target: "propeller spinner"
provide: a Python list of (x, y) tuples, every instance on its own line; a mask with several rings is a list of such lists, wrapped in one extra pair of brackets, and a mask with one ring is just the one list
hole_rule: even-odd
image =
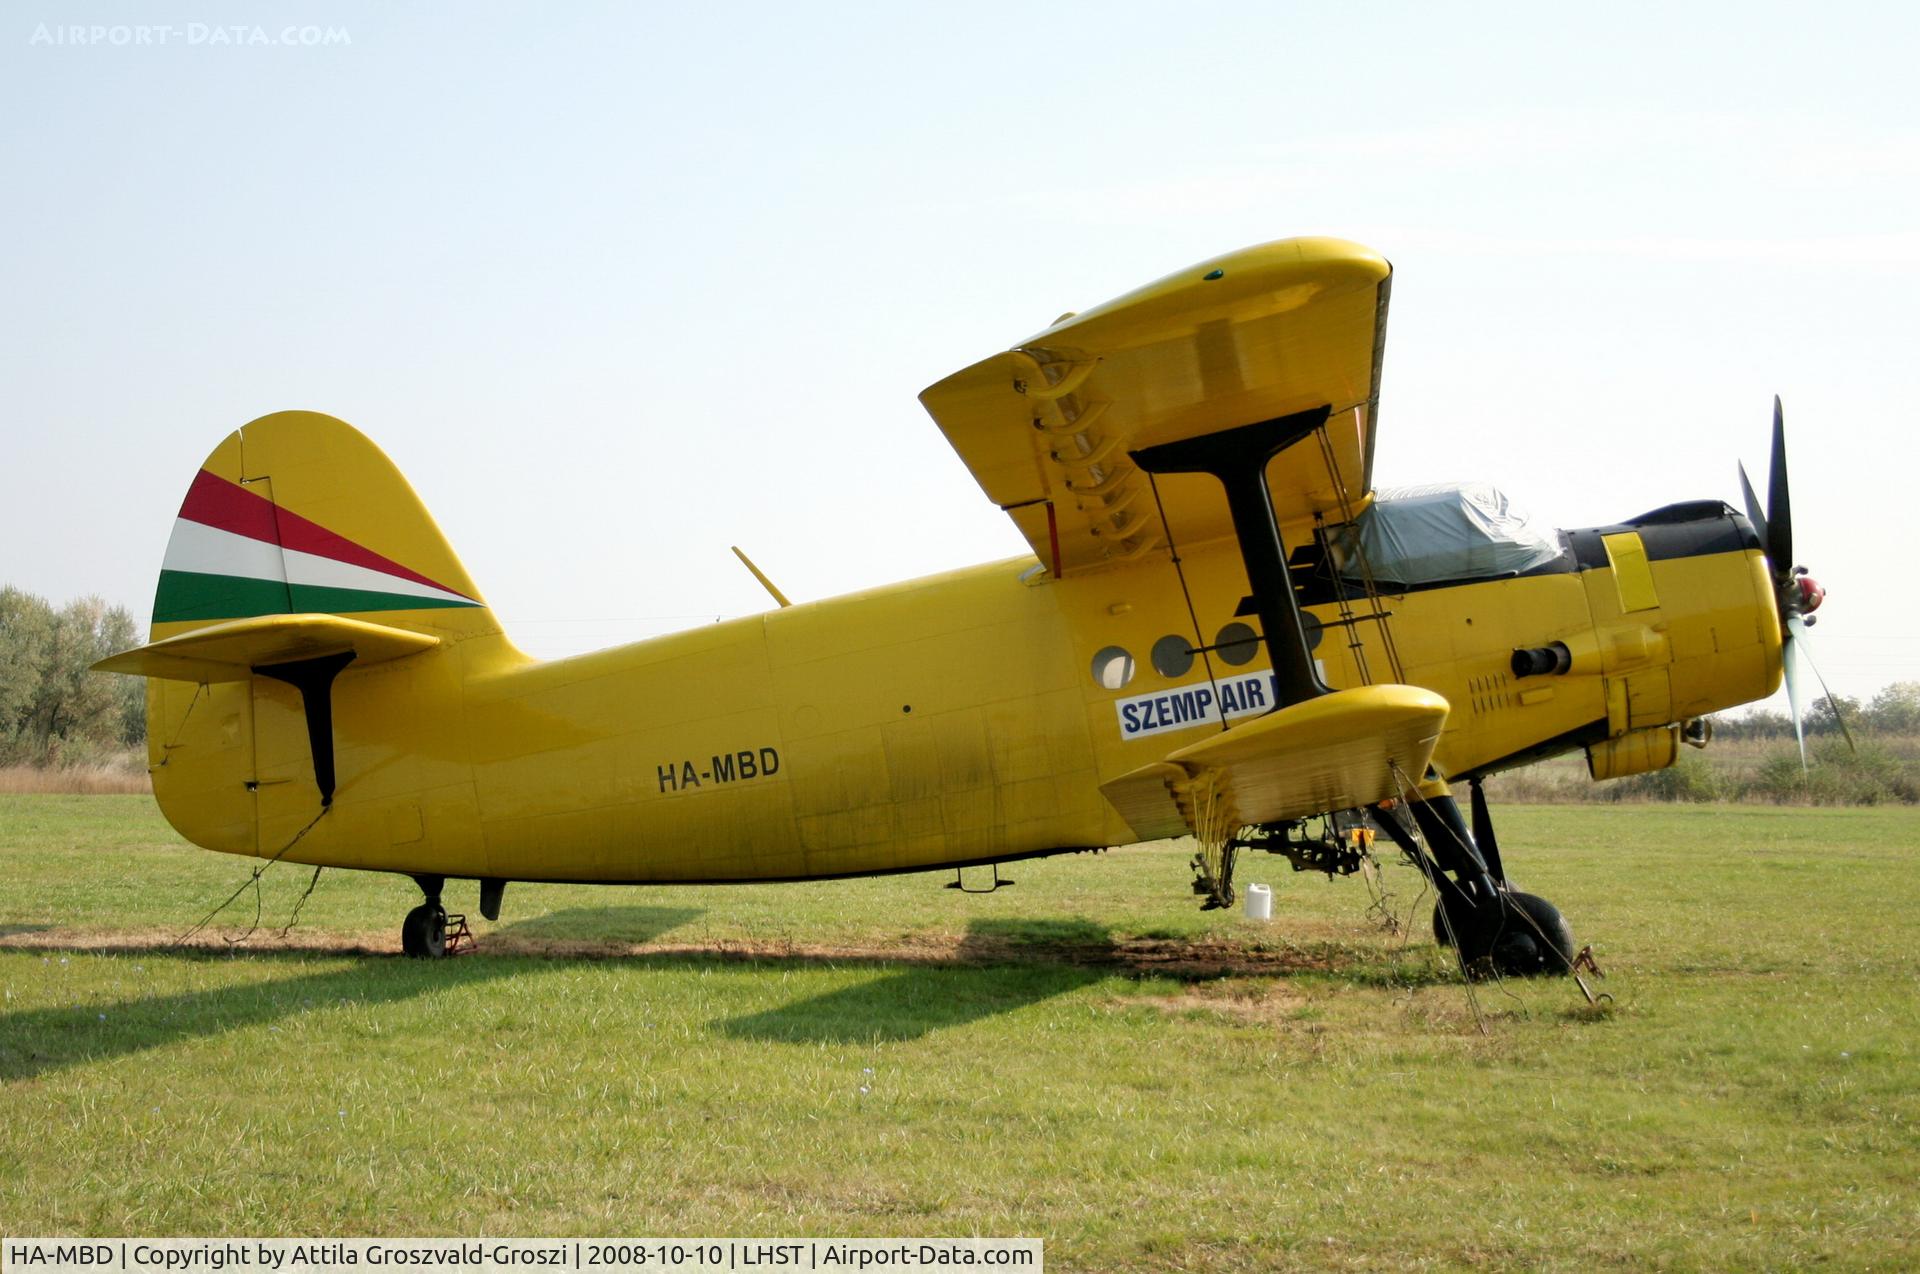
[(1783, 669), (1803, 770), (1808, 767), (1798, 666), (1801, 659), (1817, 679), (1849, 748), (1858, 751), (1837, 703), (1813, 662), (1805, 631), (1814, 622), (1810, 617), (1825, 598), (1825, 590), (1802, 567), (1794, 566), (1791, 509), (1781, 400), (1775, 395), (1767, 506), (1764, 513), (1743, 464), (1738, 467), (1748, 517), (1763, 547), (1775, 586), (1775, 598), (1783, 629)]

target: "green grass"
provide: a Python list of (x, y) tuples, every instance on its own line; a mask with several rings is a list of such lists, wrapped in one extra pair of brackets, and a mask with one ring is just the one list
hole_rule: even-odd
[[(1013, 865), (1014, 889), (979, 897), (941, 889), (939, 876), (792, 886), (642, 890), (513, 886), (478, 955), (427, 965), (384, 955), (417, 891), (403, 879), (326, 873), (290, 937), (184, 951), (160, 946), (243, 880), (250, 862), (184, 848), (141, 797), (0, 797), (0, 1229), (12, 1234), (1037, 1234), (1055, 1269), (1459, 1268), (1898, 1268), (1920, 1261), (1913, 923), (1920, 810), (1644, 806), (1505, 810), (1501, 849), (1517, 882), (1558, 902), (1608, 970), (1613, 1005), (1594, 1012), (1568, 982), (1478, 987), (1478, 1008), (1428, 944), (1415, 873), (1389, 865), (1386, 888), (1415, 937), (1389, 936), (1367, 916), (1367, 890), (1253, 859), (1240, 878), (1276, 885), (1274, 924), (1196, 911), (1181, 851), (1162, 848)], [(277, 930), (308, 873), (282, 865), (266, 877), (262, 912)]]

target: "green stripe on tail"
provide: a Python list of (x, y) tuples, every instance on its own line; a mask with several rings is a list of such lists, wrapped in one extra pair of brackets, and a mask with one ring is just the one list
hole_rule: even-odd
[(429, 598), (409, 594), (297, 584), (238, 576), (162, 570), (156, 595), (153, 622), (212, 621), (278, 614), (341, 614), (361, 612), (479, 607), (479, 602)]

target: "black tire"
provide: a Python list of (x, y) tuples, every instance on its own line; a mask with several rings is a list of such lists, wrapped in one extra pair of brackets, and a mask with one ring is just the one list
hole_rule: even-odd
[(1507, 894), (1508, 915), (1507, 923), (1492, 951), (1494, 963), (1501, 973), (1510, 976), (1563, 976), (1570, 973), (1576, 950), (1570, 927), (1554, 905), (1536, 895), (1515, 891)]
[(1575, 951), (1571, 929), (1554, 905), (1535, 895), (1517, 891), (1504, 893), (1500, 907), (1446, 906), (1444, 921), (1441, 914), (1442, 903), (1436, 903), (1434, 918), (1436, 941), (1443, 946), (1451, 945), (1446, 939), (1448, 921), (1461, 946), (1461, 959), (1471, 974), (1492, 970), (1502, 976), (1528, 977), (1565, 975), (1570, 972)]
[(403, 952), (409, 957), (426, 959), (439, 958), (445, 954), (446, 926), (446, 913), (442, 905), (427, 903), (412, 909), (405, 918), (402, 929)]
[[(1432, 927), (1435, 943), (1444, 949), (1454, 946), (1453, 933), (1449, 930), (1458, 931), (1471, 927), (1476, 921), (1478, 909), (1473, 898), (1474, 887), (1457, 885), (1443, 878), (1438, 896), (1431, 915)], [(1446, 907), (1443, 918), (1443, 904), (1448, 897), (1454, 899), (1454, 905)]]

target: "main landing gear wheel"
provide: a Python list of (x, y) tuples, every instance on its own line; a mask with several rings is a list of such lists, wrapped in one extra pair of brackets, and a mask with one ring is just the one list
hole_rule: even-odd
[(403, 923), (402, 932), (403, 951), (407, 956), (417, 958), (438, 958), (444, 955), (446, 947), (447, 912), (436, 900), (418, 906), (408, 913)]
[[(1481, 896), (1477, 886), (1459, 886), (1443, 879), (1431, 916), (1433, 936), (1436, 944), (1444, 949), (1454, 946), (1454, 930), (1465, 929), (1478, 915), (1476, 897)], [(1443, 904), (1451, 897), (1455, 902), (1450, 907)]]
[(1517, 891), (1503, 892), (1501, 907), (1447, 906), (1444, 900), (1435, 906), (1434, 925), (1437, 940), (1444, 946), (1449, 925), (1459, 942), (1462, 961), (1470, 972), (1488, 963), (1499, 975), (1524, 977), (1564, 975), (1571, 972), (1575, 951), (1571, 930), (1555, 906), (1536, 895)]

